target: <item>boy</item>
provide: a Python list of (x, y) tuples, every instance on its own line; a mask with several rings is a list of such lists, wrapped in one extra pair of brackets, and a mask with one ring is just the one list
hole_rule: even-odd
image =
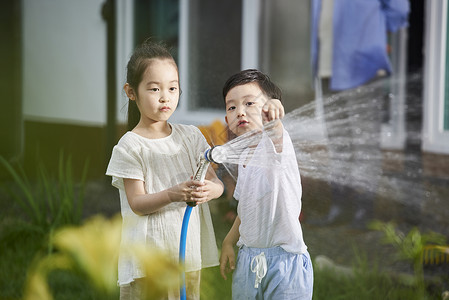
[[(262, 131), (259, 143), (241, 156), (238, 168), (238, 176), (234, 196), (238, 202), (237, 216), (231, 229), (223, 241), (220, 263), (221, 274), (226, 280), (226, 273), (234, 269), (232, 288), (233, 299), (311, 299), (313, 290), (313, 270), (311, 260), (303, 239), (301, 226), (299, 220), (302, 192), (299, 172), (292, 143), (280, 120), (284, 115), (284, 109), (281, 100), (281, 91), (266, 75), (257, 70), (250, 69), (242, 71), (230, 77), (223, 87), (223, 95), (226, 106), (226, 121), (232, 133), (239, 136), (251, 131)], [(270, 158), (270, 167), (258, 166), (249, 163), (252, 157), (259, 157), (262, 155)], [(234, 244), (239, 247), (237, 265), (235, 265)]]

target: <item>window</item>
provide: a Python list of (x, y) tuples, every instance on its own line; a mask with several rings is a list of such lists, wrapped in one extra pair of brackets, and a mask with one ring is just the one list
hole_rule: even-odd
[(179, 64), (182, 94), (180, 100), (179, 106), (173, 117), (176, 121), (194, 124), (207, 124), (218, 118), (223, 121), (224, 115), (224, 104), (221, 93), (224, 82), (232, 74), (240, 70), (241, 60), (242, 12), (242, 0), (213, 1), (207, 0), (180, 0)]
[(188, 60), (189, 68), (189, 73), (187, 78), (183, 78), (189, 83), (189, 109), (200, 109), (204, 107), (208, 107), (220, 109), (224, 109), (221, 93), (221, 89), (225, 80), (232, 74), (240, 69), (241, 44), (241, 1), (237, 0), (218, 1), (202, 0), (190, 0), (189, 22)]
[(168, 47), (173, 49), (173, 53), (175, 60), (178, 58), (178, 52), (179, 20), (179, 0), (135, 0), (134, 15), (135, 15), (134, 22), (134, 40), (136, 44), (140, 44), (144, 40), (149, 37), (157, 41), (163, 41)]

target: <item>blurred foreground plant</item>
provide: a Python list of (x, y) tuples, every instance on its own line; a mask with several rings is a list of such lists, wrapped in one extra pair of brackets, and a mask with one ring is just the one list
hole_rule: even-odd
[[(42, 300), (53, 299), (47, 280), (48, 276), (52, 271), (60, 269), (72, 272), (81, 272), (97, 293), (97, 299), (109, 299), (118, 298), (117, 277), (117, 262), (120, 248), (121, 230), (121, 217), (117, 216), (108, 220), (101, 216), (95, 216), (87, 221), (83, 226), (63, 228), (54, 233), (53, 240), (56, 252), (36, 260), (29, 273), (24, 295), (24, 300)], [(146, 293), (147, 299), (157, 299), (166, 293), (168, 289), (177, 288), (180, 274), (180, 266), (171, 260), (163, 253), (154, 249), (149, 249), (142, 244), (136, 245), (127, 245), (126, 249), (121, 249), (134, 256), (141, 264), (146, 275), (142, 280)]]
[(445, 247), (439, 247), (445, 244), (446, 240), (445, 236), (435, 232), (431, 232), (424, 234), (421, 233), (418, 228), (414, 227), (406, 234), (397, 229), (395, 224), (392, 221), (387, 223), (379, 221), (375, 221), (370, 224), (370, 228), (384, 233), (384, 242), (392, 245), (397, 251), (397, 259), (404, 260), (411, 262), (413, 266), (415, 281), (415, 283), (421, 293), (424, 293), (425, 286), (424, 281), (424, 273), (423, 268), (424, 256), (425, 248), (432, 244), (438, 249)]

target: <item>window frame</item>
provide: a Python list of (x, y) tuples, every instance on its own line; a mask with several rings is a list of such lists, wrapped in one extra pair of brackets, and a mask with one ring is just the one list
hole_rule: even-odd
[(431, 152), (445, 154), (449, 154), (449, 130), (444, 130), (444, 116), (445, 90), (447, 83), (445, 83), (446, 73), (449, 71), (445, 69), (446, 61), (449, 57), (447, 49), (448, 12), (448, 2), (444, 0), (426, 1), (426, 16), (425, 51), (424, 88), (423, 98), (424, 102), (423, 111), (423, 117), (422, 148), (424, 152)]

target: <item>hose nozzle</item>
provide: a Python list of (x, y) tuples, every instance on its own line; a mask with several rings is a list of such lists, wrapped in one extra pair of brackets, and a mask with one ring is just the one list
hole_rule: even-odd
[[(197, 168), (195, 173), (193, 177), (193, 179), (197, 181), (204, 182), (204, 181), (210, 161), (200, 155), (200, 156)], [(187, 202), (188, 205), (193, 207), (197, 205), (196, 204), (195, 202)]]
[(216, 145), (218, 146), (213, 146), (213, 147), (205, 151), (204, 155), (205, 159), (209, 162), (214, 162), (212, 163), (218, 164), (223, 163), (225, 159), (225, 155), (223, 147)]

